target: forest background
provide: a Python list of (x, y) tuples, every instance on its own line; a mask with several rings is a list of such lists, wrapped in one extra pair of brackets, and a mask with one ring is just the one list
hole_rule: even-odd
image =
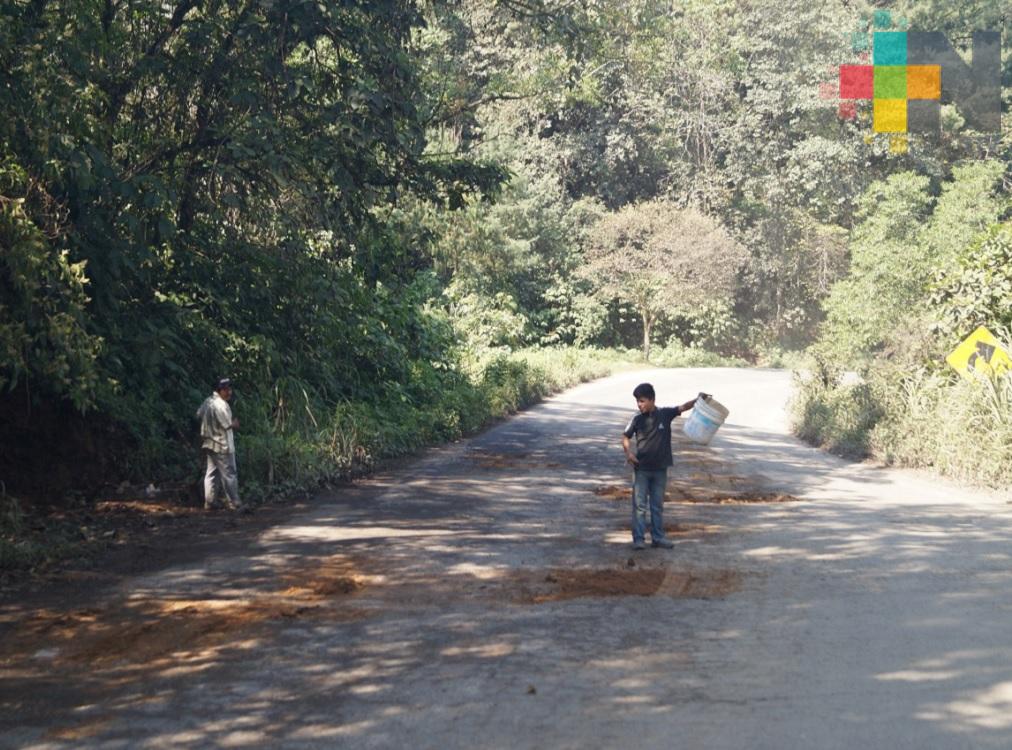
[[(943, 357), (978, 324), (1012, 340), (1012, 225), (1010, 219), (1012, 62), (1002, 0), (913, 0), (901, 4), (840, 0), (465, 0), (454, 2), (291, 0), (9, 0), (0, 7), (0, 486), (7, 528), (16, 527), (18, 501), (83, 502), (122, 480), (160, 485), (199, 477), (194, 410), (222, 374), (236, 381), (240, 475), (248, 499), (290, 494), (368, 469), (375, 460), (469, 433), (555, 389), (644, 359), (657, 366), (743, 364), (803, 367), (795, 408), (799, 435), (845, 453), (922, 466), (985, 484), (1006, 484), (1012, 473), (1012, 388), (1008, 378), (964, 383)], [(1002, 132), (973, 133), (955, 103), (943, 104), (940, 134), (910, 137), (905, 148), (873, 130), (864, 103), (855, 119), (840, 118), (835, 84), (838, 65), (860, 61), (862, 34), (908, 28), (943, 32), (968, 61), (973, 29), (1002, 31)]]

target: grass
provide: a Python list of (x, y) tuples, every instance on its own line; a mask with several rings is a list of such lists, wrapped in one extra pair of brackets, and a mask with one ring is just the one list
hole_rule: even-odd
[(687, 367), (746, 367), (750, 366), (748, 362), (740, 358), (721, 354), (694, 347), (687, 347), (677, 342), (673, 341), (666, 346), (652, 351), (650, 365), (658, 367), (676, 368)]
[(973, 485), (995, 488), (1007, 487), (1012, 480), (1012, 377), (1005, 376), (992, 380), (984, 378), (969, 383), (949, 373), (922, 369), (895, 373), (884, 369), (870, 374), (866, 383), (845, 386), (818, 375), (799, 382), (792, 408), (795, 433), (809, 442), (850, 457), (873, 457), (889, 465), (926, 468)]

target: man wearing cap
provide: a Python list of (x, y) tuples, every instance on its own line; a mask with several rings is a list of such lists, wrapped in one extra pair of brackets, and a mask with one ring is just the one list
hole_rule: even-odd
[(217, 507), (218, 484), (223, 488), (228, 509), (245, 510), (239, 498), (233, 430), (238, 427), (238, 420), (233, 418), (228, 402), (232, 395), (231, 379), (223, 378), (216, 384), (214, 392), (203, 402), (197, 412), (202, 440), (202, 449), (206, 456), (206, 471), (204, 481), (205, 509)]

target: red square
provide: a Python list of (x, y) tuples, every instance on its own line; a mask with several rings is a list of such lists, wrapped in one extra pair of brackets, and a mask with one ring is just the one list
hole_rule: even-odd
[(857, 117), (857, 109), (856, 102), (844, 100), (839, 102), (838, 109), (838, 114), (841, 119), (848, 120), (855, 120)]
[(839, 70), (840, 94), (840, 99), (872, 99), (874, 88), (874, 66), (841, 65)]

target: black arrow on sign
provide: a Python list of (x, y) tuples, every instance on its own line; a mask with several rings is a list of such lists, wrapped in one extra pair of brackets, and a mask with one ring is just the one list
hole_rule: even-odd
[(974, 369), (976, 360), (981, 357), (985, 363), (989, 364), (995, 352), (996, 347), (979, 340), (976, 344), (977, 351), (971, 354), (967, 362), (968, 369)]

